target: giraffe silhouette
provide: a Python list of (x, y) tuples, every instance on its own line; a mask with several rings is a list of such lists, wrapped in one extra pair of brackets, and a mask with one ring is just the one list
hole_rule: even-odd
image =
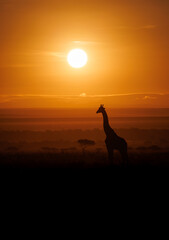
[(123, 166), (127, 166), (128, 164), (127, 144), (127, 142), (122, 138), (117, 135), (114, 130), (110, 127), (109, 123), (108, 116), (104, 107), (104, 105), (100, 105), (100, 106), (96, 113), (102, 113), (103, 117), (103, 125), (104, 131), (106, 135), (106, 138), (105, 143), (107, 148), (109, 160), (110, 160), (113, 165), (114, 151), (115, 149), (119, 151), (121, 155), (122, 159)]

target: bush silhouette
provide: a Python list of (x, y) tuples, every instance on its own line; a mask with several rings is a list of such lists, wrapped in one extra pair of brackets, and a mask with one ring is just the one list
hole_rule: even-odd
[(76, 142), (78, 142), (82, 148), (83, 152), (85, 151), (86, 147), (93, 146), (95, 145), (95, 141), (86, 139), (80, 139)]
[(153, 145), (148, 148), (154, 151), (160, 150), (161, 148), (160, 147), (156, 145)]

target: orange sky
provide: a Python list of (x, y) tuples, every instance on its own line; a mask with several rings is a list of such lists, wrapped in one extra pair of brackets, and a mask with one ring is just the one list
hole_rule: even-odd
[[(109, 107), (169, 107), (169, 49), (168, 45), (169, 39), (169, 0), (117, 0), (113, 1), (103, 0), (37, 0), (0, 0), (0, 108), (35, 107), (81, 108), (96, 107), (102, 102)], [(82, 48), (88, 53), (88, 63), (84, 68), (74, 69), (69, 66), (66, 60), (66, 55), (73, 48)]]

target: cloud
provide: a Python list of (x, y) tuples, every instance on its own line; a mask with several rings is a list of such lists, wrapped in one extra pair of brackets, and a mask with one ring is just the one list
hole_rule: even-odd
[(90, 41), (73, 41), (74, 44), (81, 45), (95, 45), (102, 44), (102, 42)]
[(147, 96), (147, 95), (143, 97), (144, 100), (155, 99), (158, 97), (152, 96)]
[(29, 68), (42, 66), (39, 64), (10, 64), (8, 65), (1, 65), (0, 68)]
[(138, 26), (133, 26), (125, 25), (127, 26), (123, 25), (119, 26), (115, 26), (112, 28), (119, 30), (134, 30), (132, 31), (137, 30), (143, 30), (141, 29), (150, 30), (158, 28), (157, 27), (157, 25), (153, 24), (146, 24), (148, 25)]
[(66, 54), (63, 52), (40, 52), (37, 54), (41, 55), (52, 56), (62, 59), (66, 58)]
[(86, 97), (87, 96), (86, 93), (82, 93), (81, 92), (80, 97)]
[(161, 96), (166, 94), (160, 93), (155, 93), (157, 94), (151, 93), (148, 94), (150, 95), (144, 95), (148, 93), (129, 93), (113, 94), (98, 94), (88, 95), (85, 93), (81, 93), (80, 95), (81, 97), (96, 98), (101, 98), (116, 97), (122, 97), (129, 96), (134, 97), (132, 96), (138, 97), (138, 96), (142, 98), (143, 99), (154, 99), (158, 97), (156, 96)]
[(149, 24), (151, 25), (146, 25), (141, 27), (141, 29), (146, 29), (149, 30), (154, 29), (158, 26), (151, 24), (153, 25)]
[[(40, 61), (39, 60), (32, 64), (29, 58), (30, 57), (35, 56), (44, 57), (46, 56), (51, 57), (55, 57), (55, 61), (56, 59), (60, 61), (65, 61), (66, 57), (66, 54), (64, 52), (60, 52), (40, 51), (27, 51), (29, 52), (14, 53), (11, 55), (20, 55), (25, 57), (28, 58), (27, 61), (27, 63), (23, 63), (22, 62), (6, 64), (0, 65), (0, 68), (26, 68), (39, 67), (44, 65), (44, 63)], [(45, 61), (48, 61), (48, 58), (45, 58)], [(24, 62), (25, 62), (25, 58), (24, 57)]]
[(60, 58), (64, 58), (66, 57), (66, 53), (62, 52), (50, 51), (29, 51), (27, 52), (17, 53), (18, 55), (31, 56), (54, 56)]
[(169, 94), (163, 94), (159, 93), (153, 94), (137, 93), (115, 94), (96, 94), (87, 95), (86, 93), (83, 93), (75, 95), (64, 94), (66, 95), (34, 94), (26, 94), (0, 95), (0, 107), (3, 108), (7, 107), (12, 108), (22, 107), (23, 108), (28, 107), (32, 108), (33, 107), (45, 107), (47, 108), (52, 107), (57, 108), (68, 107), (66, 108), (73, 107), (87, 107), (85, 106), (95, 107), (102, 103), (109, 107), (164, 107), (168, 108), (169, 106), (168, 104)]
[(112, 94), (95, 94), (87, 95), (86, 93), (82, 93), (78, 95), (73, 95), (69, 94), (61, 95), (41, 94), (24, 94), (6, 95), (0, 95), (0, 102), (1, 100), (5, 101), (9, 101), (19, 99), (28, 99), (41, 98), (60, 99), (75, 99), (84, 97), (87, 98), (101, 98), (120, 97), (126, 97), (126, 96), (144, 100), (151, 99), (156, 99), (161, 96), (162, 97), (169, 97), (169, 93), (155, 93), (150, 94), (140, 93), (130, 93)]

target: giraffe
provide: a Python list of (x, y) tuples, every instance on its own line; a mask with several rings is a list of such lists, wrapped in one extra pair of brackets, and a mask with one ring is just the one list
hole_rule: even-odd
[(113, 163), (113, 157), (114, 149), (118, 150), (120, 153), (122, 158), (123, 164), (123, 166), (127, 166), (128, 164), (127, 144), (127, 142), (122, 138), (117, 135), (114, 130), (110, 127), (109, 123), (108, 116), (104, 107), (104, 105), (100, 105), (100, 106), (96, 113), (102, 113), (103, 117), (103, 125), (104, 131), (106, 135), (105, 143), (107, 148), (109, 160)]

